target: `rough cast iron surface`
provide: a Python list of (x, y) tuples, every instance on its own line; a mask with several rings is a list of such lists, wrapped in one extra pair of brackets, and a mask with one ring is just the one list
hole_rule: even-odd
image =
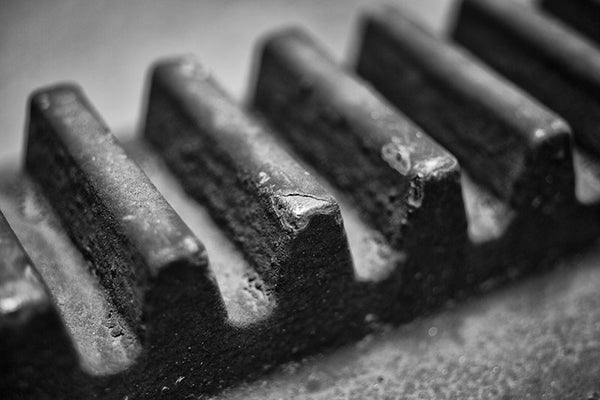
[(429, 32), (415, 20), (392, 6), (384, 6), (364, 15), (360, 27), (361, 42), (356, 67), (359, 74), (367, 79), (387, 98), (456, 156), (464, 169), (480, 184), (514, 206), (538, 209), (550, 214), (557, 204), (572, 201), (574, 178), (573, 180), (571, 149), (571, 131), (565, 121), (471, 55)]
[[(259, 49), (260, 57), (252, 103), (264, 118), (273, 124), (275, 133), (327, 179), (355, 202), (367, 220), (382, 233), (389, 243), (405, 255), (390, 280), (397, 293), (385, 292), (384, 298), (397, 298), (398, 304), (423, 302), (423, 293), (432, 293), (431, 300), (435, 302), (435, 295), (444, 298), (457, 286), (464, 286), (464, 257), (467, 240), (467, 224), (461, 190), (460, 171), (456, 159), (432, 140), (417, 126), (395, 110), (359, 79), (340, 68), (320, 45), (307, 33), (296, 27), (271, 34)], [(389, 313), (399, 317), (402, 313), (387, 304)]]
[(576, 141), (590, 152), (600, 155), (600, 48), (554, 18), (545, 15), (539, 11), (512, 1), (496, 0), (464, 0), (460, 9), (456, 25), (452, 34), (454, 39), (474, 54), (561, 115), (571, 125)]
[[(136, 398), (160, 395), (165, 398), (210, 397), (208, 393), (246, 377), (256, 377), (280, 362), (326, 343), (334, 330), (320, 329), (318, 312), (312, 320), (308, 311), (299, 309), (302, 300), (287, 308), (272, 303), (267, 291), (277, 294), (284, 285), (243, 243), (244, 234), (235, 235), (235, 223), (226, 223), (215, 214), (215, 205), (207, 207), (222, 227), (218, 229), (204, 209), (184, 194), (161, 162), (138, 141), (129, 149), (175, 208), (174, 212), (114, 140), (78, 91), (59, 86), (51, 99), (37, 93), (32, 131), (29, 157), (40, 148), (49, 149), (48, 155), (38, 150), (34, 158), (45, 159), (49, 172), (27, 161), (43, 190), (22, 173), (8, 173), (1, 179), (0, 204), (47, 286), (72, 339), (66, 338), (61, 324), (50, 325), (58, 344), (65, 366), (53, 369), (57, 377), (68, 378), (66, 387), (58, 379), (37, 381), (31, 375), (21, 381), (26, 387), (58, 391), (45, 393), (51, 398), (64, 396), (67, 389), (70, 397)], [(590, 360), (597, 359), (597, 300), (590, 296), (597, 284), (593, 268), (578, 260), (570, 273), (572, 285), (561, 271), (527, 286), (527, 295), (514, 288), (499, 296), (500, 309), (493, 296), (480, 305), (496, 311), (490, 315), (472, 304), (436, 317), (398, 329), (386, 325), (379, 312), (381, 303), (372, 301), (379, 284), (372, 284), (373, 254), (379, 256), (374, 265), (389, 272), (396, 266), (397, 253), (341, 194), (336, 191), (354, 261), (355, 278), (338, 302), (349, 305), (350, 314), (333, 316), (331, 324), (350, 328), (335, 340), (340, 343), (370, 331), (378, 335), (380, 347), (370, 345), (371, 334), (356, 346), (360, 353), (351, 355), (354, 367), (346, 367), (352, 347), (331, 362), (333, 382), (346, 384), (356, 377), (361, 390), (322, 394), (361, 398), (394, 395), (452, 397), (454, 388), (478, 397), (598, 396), (593, 378), (599, 373)], [(543, 265), (540, 249), (553, 247), (552, 257), (573, 246), (580, 246), (598, 235), (592, 207), (585, 208), (572, 203), (552, 215), (533, 216), (500, 200), (462, 175), (461, 179), (469, 223), (469, 260), (480, 255), (477, 265), (483, 270), (465, 283), (465, 292), (480, 291), (494, 285), (492, 278), (511, 274), (504, 262), (512, 258), (529, 267)], [(257, 149), (233, 150), (231, 146), (245, 143), (237, 137), (226, 139), (223, 154), (238, 155), (245, 161), (222, 175), (228, 178), (244, 176), (235, 170), (246, 165), (254, 176), (255, 161), (266, 156)], [(163, 265), (164, 257), (191, 251), (189, 245), (161, 252), (161, 243), (150, 243), (157, 237), (178, 240), (180, 233), (196, 242), (199, 256)], [(12, 346), (0, 346), (12, 359), (43, 363), (46, 369), (53, 367), (34, 348), (41, 342), (23, 341), (26, 351)], [(275, 386), (279, 396), (312, 394), (328, 388), (318, 374), (309, 376), (305, 389)], [(193, 238), (193, 232), (210, 244), (220, 296), (208, 271), (203, 246)], [(297, 364), (288, 364), (278, 377), (296, 384), (307, 372)], [(89, 241), (76, 235), (81, 224), (88, 224), (89, 232), (97, 232), (96, 220), (111, 225)], [(8, 227), (2, 226), (2, 250), (21, 249)], [(597, 167), (582, 155), (584, 174), (588, 182), (597, 183)], [(335, 242), (316, 243), (309, 238), (294, 248), (303, 254)], [(84, 205), (77, 210), (61, 207), (61, 196), (70, 194)], [(27, 270), (30, 261), (22, 250), (18, 261), (1, 270)], [(135, 203), (139, 194), (150, 194), (161, 206), (144, 209), (145, 201)], [(135, 222), (137, 213), (160, 213), (148, 226)], [(96, 257), (89, 247), (109, 244), (116, 251)], [(129, 252), (140, 262), (118, 264), (120, 251)], [(540, 349), (535, 345), (550, 331), (555, 342)], [(46, 180), (60, 180), (65, 171), (71, 177), (66, 186), (50, 185)], [(4, 304), (20, 299), (18, 290), (2, 298)], [(240, 389), (239, 396), (262, 392), (252, 386)], [(484, 366), (492, 359), (496, 364), (489, 373), (499, 380), (490, 379)], [(525, 253), (524, 239), (533, 237), (535, 246)], [(421, 335), (424, 328), (431, 342), (416, 340), (411, 334)], [(281, 325), (271, 317), (285, 309)], [(378, 363), (363, 376), (360, 371), (371, 362)], [(131, 293), (124, 305), (118, 290)], [(80, 366), (73, 368), (73, 351), (79, 356)], [(565, 363), (548, 357), (558, 351)], [(32, 314), (25, 322), (45, 321)], [(385, 369), (395, 381), (386, 385)], [(3, 313), (1, 327), (13, 316)], [(310, 222), (292, 227), (310, 230)], [(190, 224), (191, 231), (180, 221), (178, 213)], [(463, 378), (453, 386), (453, 372)], [(50, 306), (48, 316), (56, 322), (56, 315)], [(509, 216), (509, 224), (497, 223), (504, 216)], [(481, 233), (499, 227), (492, 236)], [(54, 147), (45, 143), (54, 134)], [(154, 227), (157, 235), (143, 235)], [(369, 384), (376, 371), (376, 387)], [(291, 310), (299, 320), (288, 320)], [(298, 337), (309, 329), (309, 339)], [(423, 290), (423, 302), (432, 294)], [(418, 345), (407, 351), (406, 342)], [(187, 99), (175, 106), (186, 108)], [(279, 222), (290, 222), (287, 213)], [(455, 340), (454, 348), (443, 339)], [(256, 313), (258, 303), (266, 308)], [(133, 180), (142, 187), (126, 184)], [(493, 341), (479, 342), (480, 336)], [(341, 263), (342, 270), (353, 269)], [(505, 352), (514, 357), (504, 360)], [(509, 252), (508, 258), (496, 257)], [(459, 330), (460, 321), (467, 329)]]
[(455, 308), (450, 308), (398, 328), (382, 326), (380, 334), (367, 336), (361, 341), (343, 349), (284, 365), (275, 372), (251, 384), (227, 391), (214, 400), (272, 400), (284, 398), (320, 400), (385, 400), (389, 399), (426, 400), (482, 399), (489, 400), (527, 399), (572, 400), (595, 400), (600, 398), (600, 294), (597, 288), (600, 283), (599, 246), (566, 260), (553, 271), (472, 300)]

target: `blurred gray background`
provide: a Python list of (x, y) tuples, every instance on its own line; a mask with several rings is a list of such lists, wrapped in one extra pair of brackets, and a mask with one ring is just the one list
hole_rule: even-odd
[[(0, 163), (19, 162), (23, 150), (26, 102), (29, 93), (39, 87), (65, 80), (78, 82), (114, 132), (123, 140), (135, 133), (143, 103), (143, 88), (149, 66), (157, 59), (165, 56), (188, 53), (197, 55), (223, 86), (239, 99), (243, 98), (247, 89), (255, 43), (264, 34), (273, 29), (291, 24), (303, 26), (318, 37), (341, 62), (351, 58), (358, 12), (384, 0), (88, 0), (0, 0)], [(441, 27), (453, 0), (386, 0), (408, 9), (434, 27)]]

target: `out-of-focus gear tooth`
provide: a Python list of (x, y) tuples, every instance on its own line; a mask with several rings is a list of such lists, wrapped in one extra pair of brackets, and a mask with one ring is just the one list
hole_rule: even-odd
[(78, 359), (72, 343), (50, 295), (36, 269), (2, 214), (0, 213), (0, 393), (7, 398), (33, 398), (46, 399), (60, 396), (64, 388), (76, 382), (78, 369)]
[(600, 45), (600, 1), (596, 0), (542, 0), (541, 7), (564, 21)]
[[(570, 28), (551, 17), (531, 7), (527, 7), (512, 0), (464, 0), (461, 4), (457, 22), (452, 34), (456, 41), (560, 115), (571, 125), (576, 142), (590, 152), (600, 155), (600, 49)], [(580, 3), (576, 0), (563, 3)]]
[(549, 212), (557, 205), (574, 201), (574, 179), (571, 151), (571, 132), (566, 122), (511, 83), (459, 48), (433, 36), (393, 7), (384, 6), (367, 15), (362, 22), (362, 41), (356, 69), (391, 101), (457, 157), (462, 166), (475, 180), (515, 207), (543, 208)]

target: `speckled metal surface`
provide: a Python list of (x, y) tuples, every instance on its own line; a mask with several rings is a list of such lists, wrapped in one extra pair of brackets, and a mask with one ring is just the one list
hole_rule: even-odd
[(600, 248), (596, 247), (590, 251), (570, 258), (561, 263), (555, 271), (511, 286), (396, 329), (383, 327), (380, 334), (368, 336), (360, 342), (341, 350), (283, 366), (278, 372), (256, 382), (224, 393), (218, 399), (382, 399), (552, 399), (595, 400), (600, 398), (600, 255)]
[[(568, 399), (595, 399), (600, 390), (599, 372), (600, 346), (600, 294), (597, 289), (600, 282), (600, 248), (596, 246), (588, 251), (570, 257), (558, 265), (555, 270), (480, 296), (457, 305), (450, 305), (432, 315), (398, 327), (380, 324), (374, 316), (369, 322), (374, 332), (355, 344), (282, 366), (270, 375), (211, 396), (196, 392), (196, 398), (229, 399), (273, 399), (288, 398), (311, 399), (389, 399), (393, 398), (428, 399), (488, 398), (493, 399), (529, 398)], [(84, 262), (30, 181), (4, 167), (1, 189), (0, 205), (36, 264), (62, 310), (62, 315), (77, 347), (79, 357), (88, 372), (97, 375), (116, 372), (135, 363), (137, 343), (126, 343), (128, 335), (112, 335), (102, 314), (85, 312), (98, 309), (105, 300), (97, 295), (98, 289), (85, 287), (97, 285), (81, 267)], [(205, 239), (228, 309), (233, 311), (245, 304), (238, 280), (247, 266), (229, 240), (224, 238), (204, 210), (186, 196), (158, 160), (139, 143), (131, 143), (130, 151), (194, 233)], [(363, 253), (373, 234), (354, 216), (355, 212), (349, 204), (341, 204), (351, 245), (354, 251)], [(156, 376), (165, 392), (172, 390), (184, 380), (194, 378), (183, 371), (171, 382)]]
[(528, 92), (539, 101), (562, 116), (571, 126), (576, 142), (600, 156), (600, 50), (594, 42), (585, 38), (567, 25), (535, 8), (523, 6), (513, 1), (495, 0), (463, 0), (451, 37), (473, 54), (510, 80)]
[[(360, 46), (354, 67), (359, 75), (367, 80), (393, 104), (457, 157), (462, 167), (478, 182), (503, 199), (507, 199), (516, 207), (530, 206), (535, 209), (545, 209), (548, 214), (554, 210), (553, 204), (564, 202), (572, 192), (573, 183), (571, 150), (571, 130), (564, 119), (535, 100), (524, 91), (461, 48), (450, 43), (441, 35), (435, 35), (416, 18), (396, 7), (384, 6), (364, 14), (359, 23)], [(552, 180), (546, 180), (543, 176), (550, 173), (555, 176)]]
[[(596, 247), (567, 258), (551, 272), (514, 282), (492, 292), (485, 289), (494, 286), (494, 282), (484, 282), (479, 297), (452, 305), (411, 323), (395, 327), (382, 324), (375, 315), (367, 315), (364, 321), (374, 332), (355, 344), (281, 366), (269, 375), (213, 395), (193, 389), (195, 379), (185, 355), (147, 378), (162, 397), (174, 397), (180, 387), (187, 386), (187, 398), (240, 399), (271, 399), (288, 398), (311, 399), (512, 399), (531, 398), (599, 400), (600, 394), (600, 248)], [(234, 59), (249, 51), (259, 29), (293, 19), (313, 27), (338, 52), (359, 2), (294, 2), (266, 1), (261, 8), (240, 1), (199, 3), (197, 7), (182, 2), (166, 7), (133, 2), (120, 13), (125, 16), (102, 24), (102, 13), (93, 14), (111, 2), (99, 2), (94, 6), (82, 6), (65, 0), (59, 6), (46, 8), (26, 2), (0, 9), (0, 30), (12, 25), (11, 35), (0, 34), (0, 51), (10, 51), (10, 57), (0, 58), (0, 73), (7, 84), (0, 87), (3, 98), (10, 98), (10, 105), (0, 110), (9, 137), (22, 137), (14, 128), (22, 124), (20, 113), (14, 113), (14, 104), (22, 106), (29, 89), (63, 74), (72, 79), (84, 77), (107, 109), (110, 125), (116, 125), (122, 137), (131, 130), (142, 74), (150, 60), (196, 41), (196, 35), (181, 36), (182, 29), (193, 27), (203, 35), (200, 48), (216, 61), (210, 65), (227, 77), (224, 83), (238, 95), (244, 73)], [(117, 375), (137, 362), (143, 346), (122, 321), (111, 319), (111, 306), (95, 278), (86, 273), (88, 264), (71, 242), (36, 185), (12, 162), (0, 166), (0, 206), (51, 292), (74, 343), (80, 363), (87, 375), (98, 377), (116, 373), (119, 391), (105, 394), (107, 398), (132, 399), (136, 389), (128, 390), (126, 375)], [(248, 324), (246, 306), (261, 305), (245, 276), (249, 269), (244, 257), (208, 215), (206, 209), (188, 198), (159, 159), (140, 142), (127, 143), (127, 151), (139, 164), (196, 236), (202, 239), (208, 251), (229, 316), (241, 325)], [(359, 211), (341, 197), (340, 205), (356, 265), (357, 279), (376, 280), (390, 272), (390, 261), (398, 256), (361, 217)], [(492, 239), (501, 236), (512, 211), (495, 208), (475, 189), (466, 201), (482, 222), (472, 236)], [(577, 191), (591, 203), (598, 199), (600, 175), (597, 163), (590, 156), (575, 154), (579, 168)], [(432, 21), (440, 19), (448, 2), (405, 1)], [(28, 54), (27, 41), (40, 39), (39, 33), (50, 32), (41, 42), (49, 47)], [(241, 27), (234, 36), (218, 36), (224, 29), (216, 20)], [(70, 6), (84, 11), (82, 19), (61, 19)], [(114, 67), (114, 45), (127, 62), (122, 71)], [(150, 32), (157, 41), (139, 48), (140, 39)], [(197, 20), (210, 21), (214, 35), (208, 35)], [(73, 63), (65, 62), (52, 51), (57, 49), (73, 58)], [(8, 21), (14, 16), (18, 22), (29, 22), (19, 31)], [(90, 53), (85, 45), (100, 39), (103, 44)], [(79, 33), (83, 39), (65, 44), (64, 38)], [(223, 56), (223, 45), (230, 44), (234, 55)], [(105, 61), (93, 66), (89, 62), (90, 54)], [(266, 317), (271, 311), (268, 307), (253, 316)], [(104, 34), (114, 39), (123, 37), (124, 44), (105, 39)], [(207, 11), (198, 18), (189, 10)], [(169, 22), (154, 30), (157, 20)], [(561, 232), (562, 239), (576, 232)], [(3, 150), (15, 157), (18, 151)], [(30, 71), (39, 71), (31, 80)], [(332, 23), (332, 15), (340, 19)], [(16, 149), (14, 143), (5, 148)]]

